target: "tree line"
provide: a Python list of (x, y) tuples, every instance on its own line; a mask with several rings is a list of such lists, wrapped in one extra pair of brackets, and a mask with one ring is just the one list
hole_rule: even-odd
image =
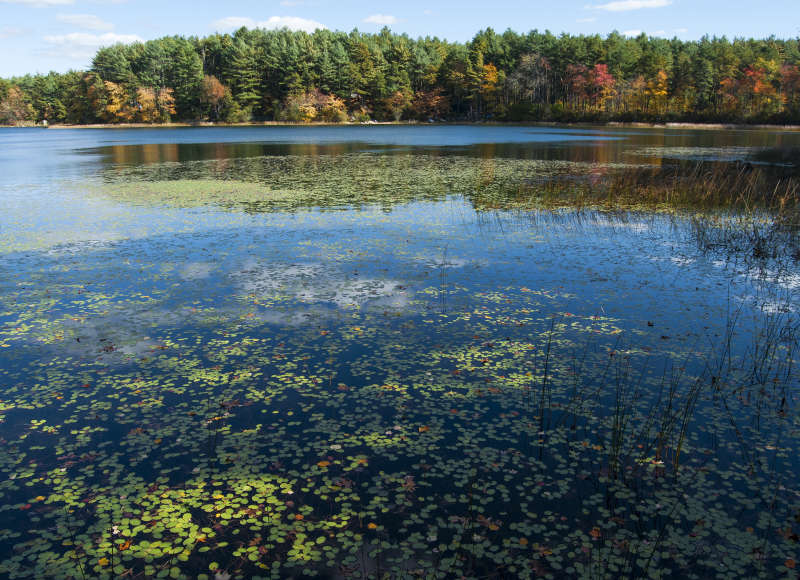
[(196, 37), (171, 36), (140, 43), (102, 47), (95, 55), (90, 70), (0, 79), (0, 123), (11, 124), (38, 122), (82, 124), (100, 123), (192, 121), (239, 122), (268, 120), (337, 122), (346, 120), (593, 121), (666, 121), (800, 123), (800, 39), (733, 39), (704, 37), (696, 42), (646, 36), (553, 34), (549, 32), (480, 31), (468, 43), (453, 43), (430, 37), (415, 39), (383, 29), (377, 34), (320, 30), (313, 32), (240, 28), (236, 33)]

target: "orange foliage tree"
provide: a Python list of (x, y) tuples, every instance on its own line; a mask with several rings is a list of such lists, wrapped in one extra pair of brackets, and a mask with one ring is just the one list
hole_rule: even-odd
[(15, 86), (11, 86), (8, 90), (5, 98), (0, 101), (0, 123), (5, 124), (17, 124), (34, 118), (34, 111), (31, 105), (25, 100), (24, 95), (20, 89)]
[(214, 75), (205, 75), (201, 83), (200, 98), (201, 103), (208, 106), (210, 111), (211, 117), (215, 120), (219, 120), (221, 113), (222, 104), (229, 91)]
[(417, 92), (412, 100), (410, 107), (411, 114), (419, 120), (440, 119), (445, 117), (450, 108), (450, 104), (442, 89), (438, 88), (430, 91), (423, 91)]

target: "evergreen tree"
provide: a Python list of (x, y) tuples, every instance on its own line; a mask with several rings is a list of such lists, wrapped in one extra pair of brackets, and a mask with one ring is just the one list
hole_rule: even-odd
[[(97, 50), (90, 71), (20, 77), (0, 82), (0, 94), (9, 118), (86, 123), (104, 119), (116, 122), (129, 118), (163, 119), (175, 115), (184, 119), (205, 118), (246, 120), (252, 116), (268, 118), (282, 114), (290, 103), (314, 103), (314, 118), (323, 118), (321, 102), (333, 95), (345, 103), (353, 116), (391, 119), (409, 115), (417, 118), (598, 120), (609, 119), (666, 119), (800, 122), (800, 90), (797, 72), (800, 68), (800, 39), (735, 39), (703, 37), (696, 43), (641, 35), (631, 39), (614, 32), (606, 36), (555, 34), (534, 30), (522, 35), (509, 29), (499, 36), (492, 28), (480, 31), (467, 43), (448, 43), (435, 37), (413, 39), (385, 28), (376, 34), (319, 30), (313, 32), (240, 28), (235, 34), (216, 34), (203, 38), (172, 36), (130, 45), (114, 45)], [(157, 114), (139, 114), (154, 102)], [(203, 77), (217, 79), (212, 91)], [(329, 116), (340, 118), (338, 104)]]

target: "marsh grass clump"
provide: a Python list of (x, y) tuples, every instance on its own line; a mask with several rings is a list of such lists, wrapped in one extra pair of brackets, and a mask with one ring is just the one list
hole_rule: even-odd
[(800, 209), (800, 180), (795, 176), (778, 174), (768, 169), (755, 168), (748, 164), (698, 163), (690, 166), (638, 167), (602, 173), (592, 172), (581, 178), (554, 179), (529, 185), (529, 193), (545, 203), (568, 202), (581, 206), (690, 209), (701, 210), (730, 210), (749, 211), (757, 209), (778, 213), (782, 220), (796, 221), (797, 213)]
[(773, 170), (740, 163), (736, 165), (726, 164), (697, 164), (691, 167), (637, 168), (579, 177), (558, 178), (543, 180), (519, 190), (514, 197), (517, 205), (537, 205), (553, 208), (597, 208), (605, 210), (633, 210), (678, 212), (689, 217), (693, 236), (701, 248), (762, 261), (779, 259), (793, 261), (800, 260), (800, 181), (795, 175), (778, 173)]
[(690, 216), (693, 235), (701, 249), (720, 252), (729, 255), (742, 255), (757, 262), (780, 260), (795, 262), (800, 261), (800, 239), (798, 226), (785, 215), (774, 216), (765, 212), (755, 211), (747, 214), (731, 213), (701, 213)]

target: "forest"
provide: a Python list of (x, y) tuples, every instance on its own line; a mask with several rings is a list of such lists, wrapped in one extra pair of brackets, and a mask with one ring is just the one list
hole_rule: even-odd
[(320, 30), (313, 32), (240, 28), (236, 33), (194, 37), (171, 36), (140, 43), (102, 47), (94, 56), (90, 70), (0, 79), (0, 124), (55, 124), (284, 121), (291, 122), (435, 121), (584, 122), (625, 121), (662, 122), (665, 121), (800, 124), (800, 39), (735, 39), (704, 37), (697, 41), (641, 36), (553, 34), (534, 30), (528, 33), (481, 31), (468, 43), (454, 43), (430, 37), (415, 39), (383, 29), (377, 34)]

